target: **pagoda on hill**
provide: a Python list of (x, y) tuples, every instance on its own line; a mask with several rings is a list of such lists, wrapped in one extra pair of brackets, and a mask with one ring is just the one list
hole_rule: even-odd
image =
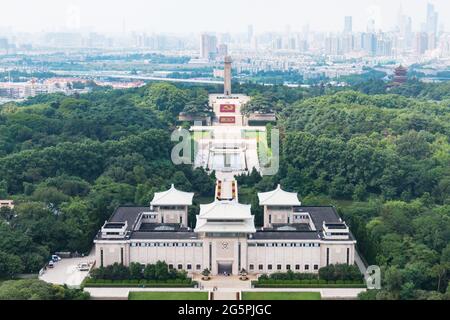
[(401, 65), (394, 69), (393, 85), (399, 85), (404, 84), (407, 80), (407, 75), (408, 69)]

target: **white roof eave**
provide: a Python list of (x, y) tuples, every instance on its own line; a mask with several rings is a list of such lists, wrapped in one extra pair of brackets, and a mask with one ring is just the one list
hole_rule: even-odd
[(169, 190), (163, 192), (159, 192), (155, 193), (154, 197), (150, 204), (153, 206), (170, 205), (185, 205), (187, 206), (192, 205), (192, 200), (195, 193), (184, 192), (176, 189), (173, 184)]
[(297, 193), (289, 192), (282, 190), (280, 185), (278, 185), (277, 189), (267, 192), (262, 193), (258, 193), (259, 204), (264, 206), (264, 205), (268, 206), (272, 205), (287, 206), (300, 206), (301, 202), (298, 199)]

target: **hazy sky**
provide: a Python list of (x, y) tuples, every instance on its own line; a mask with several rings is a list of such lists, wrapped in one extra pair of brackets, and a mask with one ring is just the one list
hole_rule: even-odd
[(375, 16), (379, 28), (388, 29), (394, 25), (399, 8), (402, 3), (403, 12), (413, 17), (413, 27), (417, 30), (425, 19), (427, 2), (434, 3), (439, 13), (439, 25), (444, 24), (446, 30), (450, 30), (450, 0), (283, 0), (84, 0), (3, 0), (0, 9), (0, 27), (10, 27), (18, 31), (56, 30), (64, 27), (79, 28), (89, 28), (99, 32), (122, 32), (124, 24), (127, 31), (136, 30), (151, 32), (165, 32), (182, 33), (210, 31), (215, 32), (245, 32), (248, 24), (253, 24), (256, 33), (266, 31), (283, 31), (289, 25), (294, 32), (309, 22), (311, 30), (332, 31), (342, 31), (344, 15), (352, 15), (354, 19), (354, 27), (356, 31), (366, 29), (368, 16)]

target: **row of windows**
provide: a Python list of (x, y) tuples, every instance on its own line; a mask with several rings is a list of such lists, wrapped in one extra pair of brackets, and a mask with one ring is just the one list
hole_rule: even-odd
[(157, 215), (153, 214), (143, 214), (143, 219), (156, 219)]
[[(301, 266), (300, 264), (296, 264), (295, 266), (294, 264), (294, 269), (297, 271), (301, 270)], [(275, 269), (279, 271), (283, 269), (281, 264), (277, 264)], [(310, 266), (309, 264), (305, 264), (304, 266), (304, 270), (306, 271), (310, 270)], [(264, 270), (264, 265), (262, 264), (260, 264), (257, 266), (260, 271)], [(285, 266), (285, 270), (292, 270), (290, 264), (286, 264)], [(249, 270), (255, 270), (255, 266), (254, 264), (250, 264), (249, 266)], [(267, 266), (267, 270), (273, 270), (273, 266), (272, 264), (268, 264)], [(320, 267), (316, 264), (313, 265), (313, 270), (318, 270), (319, 268)]]
[(295, 220), (305, 220), (309, 219), (309, 216), (307, 215), (295, 215), (293, 216)]
[[(186, 264), (186, 270), (192, 270), (193, 268), (192, 264)], [(178, 270), (182, 270), (183, 268), (183, 264), (177, 264), (177, 268)], [(195, 266), (195, 270), (201, 270), (201, 266), (200, 264), (196, 264)], [(174, 269), (174, 265), (172, 264), (170, 264), (168, 265), (169, 269)]]
[(195, 243), (190, 242), (186, 243), (182, 242), (170, 242), (166, 243), (160, 242), (141, 242), (143, 243), (137, 242), (132, 242), (130, 247), (202, 247), (202, 243), (197, 242)]
[(251, 247), (257, 246), (260, 247), (320, 247), (320, 243), (248, 243), (248, 246)]

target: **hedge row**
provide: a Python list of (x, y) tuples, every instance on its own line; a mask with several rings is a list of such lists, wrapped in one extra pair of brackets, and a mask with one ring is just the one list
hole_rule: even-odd
[(267, 280), (252, 281), (252, 285), (257, 288), (365, 288), (366, 286), (365, 282), (359, 281), (343, 280), (331, 281), (312, 279), (314, 280), (276, 280), (270, 279)]
[(292, 280), (285, 280), (265, 279), (261, 279), (257, 281), (254, 283), (261, 284), (314, 284), (325, 285), (329, 284), (346, 285), (364, 284), (364, 282), (362, 281), (348, 280), (338, 280), (334, 281), (330, 280), (329, 281), (316, 279), (312, 279)]
[(258, 283), (254, 284), (255, 289), (256, 288), (366, 288), (366, 284), (291, 284), (259, 284)]
[(180, 287), (195, 287), (197, 284), (197, 282), (190, 279), (181, 280), (177, 280), (179, 279), (163, 281), (161, 282), (153, 280), (111, 280), (97, 279), (97, 280), (88, 278), (84, 281), (83, 286), (86, 287), (156, 287), (167, 288), (171, 287), (175, 288)]

